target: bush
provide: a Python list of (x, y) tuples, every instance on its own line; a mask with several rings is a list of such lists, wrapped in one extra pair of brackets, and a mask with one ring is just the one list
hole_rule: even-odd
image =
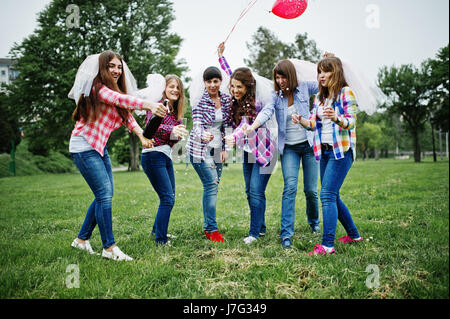
[(69, 159), (60, 153), (56, 152), (50, 152), (49, 156), (45, 157), (40, 155), (34, 155), (33, 159), (37, 167), (44, 172), (51, 173), (69, 173), (74, 171), (74, 165), (71, 159)]
[[(34, 155), (27, 150), (28, 146), (27, 140), (23, 140), (23, 142), (17, 147), (15, 156), (16, 166), (16, 176), (35, 175), (49, 173), (68, 173), (77, 172), (76, 167), (71, 159), (58, 152), (53, 152), (51, 151), (47, 157), (40, 155)], [(13, 176), (9, 171), (9, 165), (11, 158), (9, 154), (5, 153), (0, 154), (0, 177), (6, 177)]]

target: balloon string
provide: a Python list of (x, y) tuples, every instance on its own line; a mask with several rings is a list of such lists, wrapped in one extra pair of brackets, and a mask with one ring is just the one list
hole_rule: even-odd
[(229, 38), (232, 33), (240, 20), (245, 16), (256, 3), (259, 0), (253, 0), (252, 2), (248, 4), (247, 8), (244, 9), (241, 13), (239, 17), (233, 26), (230, 32), (223, 43), (227, 43), (226, 42)]

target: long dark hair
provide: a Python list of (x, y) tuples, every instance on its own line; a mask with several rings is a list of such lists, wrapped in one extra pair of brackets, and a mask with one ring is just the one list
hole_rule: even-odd
[(238, 126), (242, 120), (242, 116), (248, 116), (254, 119), (256, 116), (255, 98), (256, 96), (256, 82), (254, 78), (250, 69), (243, 67), (244, 68), (239, 68), (234, 71), (230, 79), (229, 90), (231, 87), (231, 82), (233, 79), (241, 82), (246, 88), (246, 93), (240, 100), (232, 99), (232, 118), (236, 126)]
[(287, 86), (285, 94), (288, 95), (292, 95), (297, 87), (298, 83), (297, 75), (294, 64), (288, 60), (280, 60), (275, 66), (273, 70), (273, 74), (274, 90), (276, 91), (277, 95), (281, 89), (276, 80), (276, 74), (281, 75), (287, 79)]
[[(127, 93), (124, 69), (116, 84), (109, 71), (109, 62), (115, 58), (119, 59), (122, 64), (123, 69), (123, 62), (120, 55), (110, 50), (108, 50), (101, 53), (99, 57), (99, 71), (96, 77), (93, 79), (92, 90), (88, 97), (81, 95), (72, 116), (73, 121), (83, 120), (87, 122), (90, 121), (94, 122), (100, 114), (101, 104), (98, 98), (98, 93), (102, 86), (105, 85), (110, 89), (123, 94)], [(115, 108), (124, 122), (127, 123), (129, 111), (119, 107)]]

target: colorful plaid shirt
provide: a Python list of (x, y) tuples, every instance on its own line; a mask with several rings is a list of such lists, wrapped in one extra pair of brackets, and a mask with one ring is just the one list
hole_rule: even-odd
[[(202, 137), (204, 132), (212, 127), (215, 121), (215, 104), (209, 95), (209, 93), (205, 90), (203, 95), (198, 105), (192, 106), (192, 110), (193, 128), (190, 133), (186, 146), (187, 153), (197, 160), (205, 160), (206, 156), (206, 151), (208, 143), (204, 142), (201, 137)], [(226, 134), (226, 130), (231, 127), (231, 119), (230, 115), (231, 105), (231, 99), (229, 95), (223, 93), (219, 93), (221, 104), (221, 108), (223, 115), (223, 122), (221, 127), (222, 143), (222, 150), (225, 150), (224, 138)]]
[[(167, 113), (162, 120), (160, 125), (157, 130), (153, 139), (153, 143), (154, 147), (161, 146), (166, 144), (172, 147), (181, 139), (175, 137), (171, 140), (171, 134), (174, 127), (181, 124), (181, 120), (178, 120), (176, 116), (172, 113)], [(153, 115), (151, 111), (147, 111), (146, 116), (146, 126)]]
[[(242, 149), (243, 149), (246, 142), (250, 148), (251, 153), (255, 156), (257, 162), (263, 167), (269, 165), (274, 155), (276, 142), (271, 139), (270, 130), (264, 125), (260, 126), (256, 131), (246, 136), (242, 129), (243, 122), (234, 130), (233, 136), (235, 137), (236, 145)], [(228, 75), (232, 76), (232, 71), (227, 61), (223, 55), (219, 59), (220, 66)], [(257, 114), (264, 108), (261, 102), (256, 100), (255, 105)], [(251, 124), (254, 120), (254, 118), (250, 117)], [(234, 128), (236, 123), (232, 123)]]
[[(333, 105), (336, 113), (339, 119), (339, 125), (333, 122), (332, 121), (333, 133), (333, 151), (336, 159), (340, 159), (344, 158), (344, 153), (348, 151), (351, 147), (353, 151), (353, 157), (356, 158), (356, 122), (357, 102), (355, 96), (350, 87), (344, 87)], [(314, 131), (313, 147), (316, 160), (320, 160), (321, 156), (321, 132), (322, 124), (320, 119), (317, 115), (317, 110), (320, 104), (318, 96), (316, 96), (313, 109), (310, 113), (308, 130)]]
[[(274, 155), (276, 143), (271, 139), (270, 130), (263, 126), (259, 127), (256, 131), (251, 133), (252, 134), (245, 135), (242, 128), (243, 122), (238, 126), (233, 133), (236, 144), (239, 148), (244, 149), (245, 144), (248, 144), (251, 152), (255, 157), (258, 164), (263, 167), (269, 165)], [(262, 103), (256, 101), (256, 109), (258, 113), (262, 108)]]
[[(112, 90), (103, 85), (98, 92), (98, 97), (101, 102), (100, 109), (100, 114), (94, 122), (88, 122), (83, 119), (77, 121), (71, 135), (74, 136), (83, 136), (90, 145), (102, 156), (104, 155), (104, 149), (111, 133), (122, 125), (123, 121), (116, 108), (118, 107), (130, 110), (142, 110), (143, 104), (143, 100), (130, 95), (122, 94)], [(128, 114), (127, 128), (131, 133), (138, 124), (130, 112)], [(93, 94), (95, 94), (93, 89)]]

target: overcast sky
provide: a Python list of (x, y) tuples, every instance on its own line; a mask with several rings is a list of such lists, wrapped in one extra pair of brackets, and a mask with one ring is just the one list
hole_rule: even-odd
[[(284, 42), (293, 42), (296, 34), (307, 32), (309, 37), (315, 40), (319, 49), (334, 52), (338, 56), (354, 62), (358, 66), (366, 70), (367, 76), (375, 80), (379, 67), (411, 63), (417, 65), (424, 60), (435, 56), (438, 50), (449, 43), (449, 0), (309, 0), (307, 9), (303, 15), (293, 20), (282, 19), (269, 12), (275, 0), (258, 0), (257, 3), (239, 23), (227, 42), (225, 54), (233, 69), (244, 65), (244, 59), (250, 55), (246, 46), (259, 26), (268, 27)], [(242, 11), (251, 0), (173, 0), (176, 19), (171, 27), (172, 31), (180, 35), (184, 40), (179, 57), (185, 59), (192, 73), (196, 73), (206, 64), (217, 65), (215, 49), (227, 36)], [(1, 7), (0, 18), (0, 57), (6, 57), (13, 43), (20, 42), (32, 33), (36, 26), (36, 16), (51, 0), (0, 0)]]

